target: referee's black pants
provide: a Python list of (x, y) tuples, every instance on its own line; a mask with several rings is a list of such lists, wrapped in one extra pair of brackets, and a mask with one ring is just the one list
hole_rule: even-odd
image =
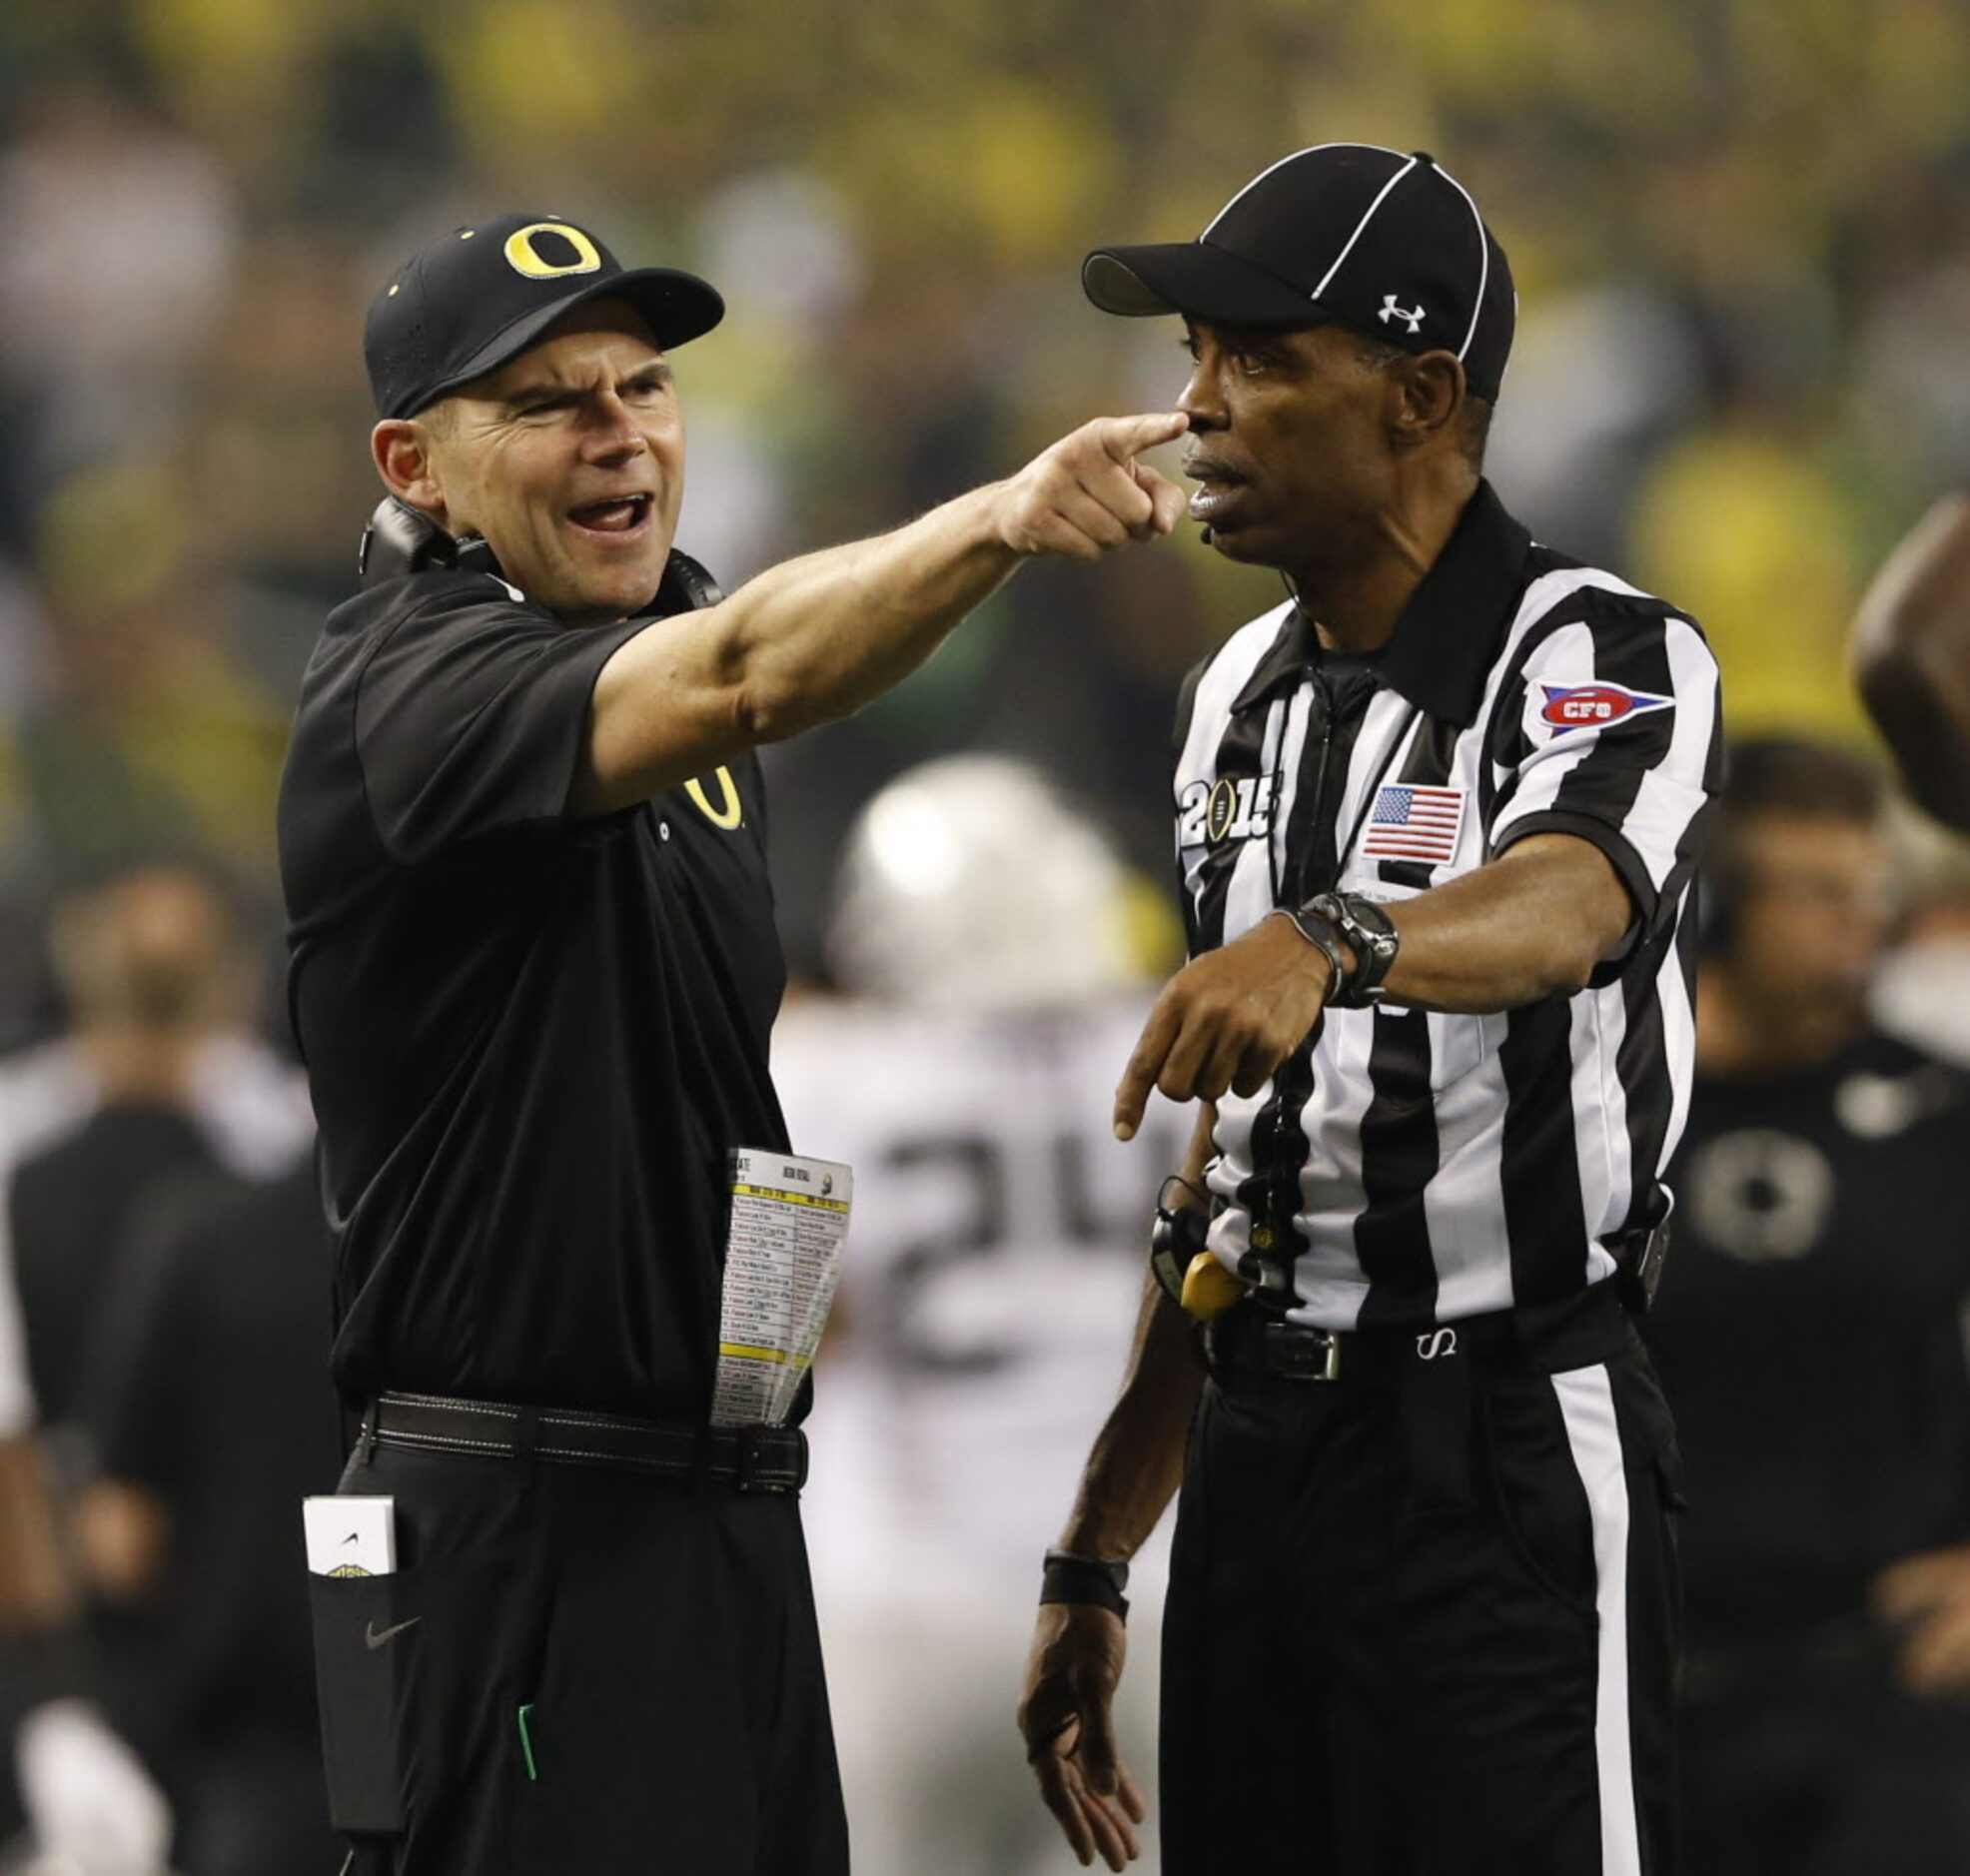
[(1677, 1592), (1671, 1509), (1676, 1500), (1673, 1428), (1642, 1348), (1608, 1295), (1558, 1324), (1549, 1345), (1485, 1356), (1444, 1337), (1402, 1338), (1394, 1357), (1368, 1373), (1321, 1383), (1225, 1372), (1207, 1387), (1193, 1429), (1175, 1539), (1164, 1635), (1160, 1786), (1166, 1876), (1220, 1876), (1229, 1871), (1329, 1876), (1667, 1876), (1674, 1870), (1672, 1704)]
[(341, 1490), (395, 1495), (400, 1567), (391, 1607), (397, 1663), (396, 1748), (409, 1823), (391, 1842), (363, 1842), (353, 1868), (364, 1876), (839, 1876), (848, 1869), (846, 1830), (805, 1551), (795, 1498), (588, 1466), (380, 1447), (351, 1459)]

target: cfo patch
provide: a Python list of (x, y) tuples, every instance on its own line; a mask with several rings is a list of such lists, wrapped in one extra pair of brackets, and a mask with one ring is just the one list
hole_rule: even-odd
[(1622, 721), (1632, 715), (1673, 707), (1673, 697), (1638, 691), (1611, 682), (1594, 682), (1575, 686), (1540, 685), (1545, 700), (1538, 716), (1557, 733), (1579, 728), (1598, 728)]

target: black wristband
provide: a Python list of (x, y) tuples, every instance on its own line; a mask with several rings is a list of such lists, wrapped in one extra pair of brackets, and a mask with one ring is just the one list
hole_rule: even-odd
[(1100, 1606), (1126, 1622), (1129, 1604), (1124, 1592), (1129, 1572), (1128, 1563), (1087, 1557), (1055, 1547), (1046, 1551), (1040, 1602)]

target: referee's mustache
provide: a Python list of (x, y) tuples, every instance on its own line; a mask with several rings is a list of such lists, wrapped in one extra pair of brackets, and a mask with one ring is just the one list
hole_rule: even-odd
[(1249, 479), (1247, 472), (1210, 456), (1187, 453), (1181, 462), (1180, 470), (1187, 478), (1206, 481), (1243, 481)]

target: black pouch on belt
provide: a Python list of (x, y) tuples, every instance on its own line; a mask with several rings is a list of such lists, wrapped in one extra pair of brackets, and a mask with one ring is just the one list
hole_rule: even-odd
[(1399, 1375), (1399, 1407), (1411, 1472), (1413, 1508), (1422, 1511), (1463, 1509), (1475, 1502), (1472, 1453), (1474, 1380), (1470, 1354), (1461, 1347), (1455, 1327), (1443, 1327), (1418, 1336), (1413, 1350), (1404, 1352)]
[(397, 1625), (396, 1578), (390, 1574), (344, 1577), (310, 1574), (319, 1710), (332, 1827), (347, 1836), (388, 1836), (402, 1831), (406, 1821), (396, 1737), (398, 1651), (389, 1645)]

